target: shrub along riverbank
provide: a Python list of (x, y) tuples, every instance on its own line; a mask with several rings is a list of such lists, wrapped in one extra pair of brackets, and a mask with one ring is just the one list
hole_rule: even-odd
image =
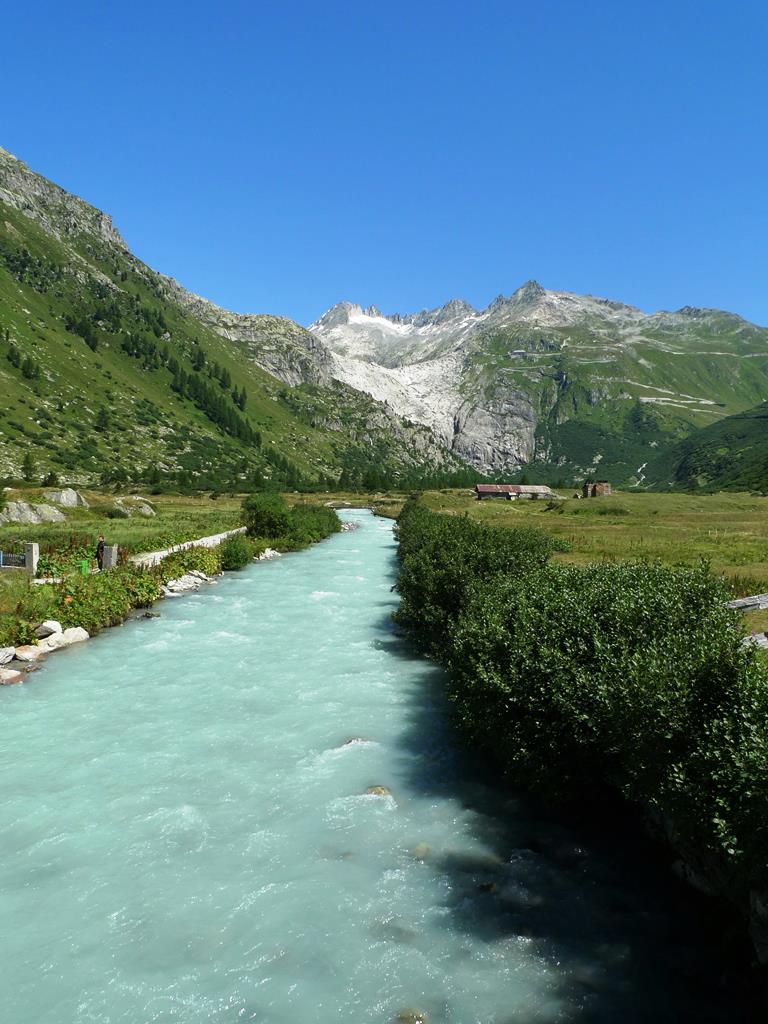
[[(20, 574), (13, 588), (14, 605), (0, 616), (0, 648), (36, 642), (35, 627), (44, 620), (57, 620), (63, 627), (80, 626), (93, 635), (101, 629), (122, 623), (134, 609), (147, 608), (162, 596), (162, 586), (194, 570), (212, 576), (221, 572), (241, 569), (269, 548), (282, 552), (301, 550), (341, 529), (341, 523), (333, 510), (322, 506), (305, 505), (289, 508), (279, 495), (262, 494), (247, 497), (242, 505), (241, 521), (248, 529), (247, 536), (235, 535), (214, 548), (193, 547), (170, 554), (157, 566), (142, 569), (128, 562), (111, 571), (83, 576), (73, 573), (56, 584), (33, 584)], [(265, 510), (280, 516), (279, 520), (265, 516)]]
[(768, 671), (752, 647), (742, 646), (738, 615), (723, 606), (729, 594), (705, 566), (673, 568), (650, 563), (599, 564), (581, 567), (549, 563), (553, 540), (533, 529), (498, 530), (461, 517), (435, 514), (416, 501), (408, 501), (397, 522), (401, 563), (397, 586), (402, 602), (396, 617), (423, 650), (449, 668), (450, 694), (463, 727), (474, 741), (488, 750), (509, 778), (563, 799), (592, 785), (607, 783), (641, 804), (679, 854), (696, 882), (731, 902), (748, 919), (759, 960), (768, 963)]

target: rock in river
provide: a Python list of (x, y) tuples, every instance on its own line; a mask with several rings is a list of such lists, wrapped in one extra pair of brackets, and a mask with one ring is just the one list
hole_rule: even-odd
[(4, 668), (0, 668), (0, 685), (10, 685), (19, 684), (24, 682), (24, 673), (19, 671)]
[(391, 796), (391, 791), (387, 787), (380, 785), (375, 785), (367, 788), (366, 795), (371, 795), (379, 797), (384, 797)]

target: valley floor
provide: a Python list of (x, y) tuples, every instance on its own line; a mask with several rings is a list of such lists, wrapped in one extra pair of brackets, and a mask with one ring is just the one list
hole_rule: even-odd
[[(449, 514), (465, 514), (493, 526), (533, 525), (555, 535), (565, 548), (554, 557), (575, 564), (604, 560), (657, 559), (667, 564), (693, 564), (703, 558), (710, 561), (713, 571), (729, 578), (736, 596), (768, 591), (768, 498), (730, 492), (711, 495), (618, 492), (609, 497), (575, 501), (571, 496), (553, 509), (547, 502), (476, 501), (470, 489), (427, 491), (423, 497), (429, 508)], [(132, 553), (150, 550), (238, 526), (241, 496), (221, 496), (214, 500), (207, 496), (152, 495), (150, 499), (157, 513), (153, 518), (107, 519), (115, 496), (101, 492), (83, 491), (91, 509), (68, 510), (66, 523), (0, 527), (0, 549), (11, 539), (39, 541), (43, 546), (65, 544), (74, 533), (93, 542), (101, 532), (108, 543), (117, 543)], [(406, 497), (398, 492), (373, 493), (329, 492), (318, 494), (287, 494), (288, 501), (372, 507), (383, 516), (396, 517)], [(19, 578), (13, 573), (0, 574), (0, 613), (10, 610)], [(766, 629), (766, 613), (744, 618), (750, 629)], [(42, 500), (35, 490), (26, 489), (10, 496), (28, 501)]]
[[(608, 497), (576, 500), (570, 497), (552, 509), (547, 502), (514, 502), (492, 499), (478, 502), (469, 490), (425, 492), (424, 499), (429, 508), (450, 514), (464, 514), (492, 526), (510, 527), (521, 525), (533, 525), (558, 537), (567, 549), (555, 557), (574, 564), (607, 560), (657, 559), (666, 564), (693, 564), (703, 558), (710, 561), (713, 571), (728, 577), (740, 595), (768, 589), (768, 498), (739, 493), (700, 495), (618, 492)], [(373, 502), (382, 514), (395, 514), (400, 502), (392, 496), (377, 496)]]

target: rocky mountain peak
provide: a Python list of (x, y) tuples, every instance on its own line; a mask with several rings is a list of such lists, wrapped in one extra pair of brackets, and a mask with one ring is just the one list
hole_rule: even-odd
[(0, 199), (41, 225), (45, 231), (60, 239), (85, 234), (93, 236), (125, 252), (129, 251), (127, 244), (114, 226), (110, 216), (68, 192), (56, 184), (31, 171), (26, 165), (0, 146)]
[(487, 311), (493, 313), (503, 309), (519, 309), (533, 306), (547, 295), (546, 291), (536, 280), (529, 280), (513, 292), (511, 296), (498, 295), (488, 306)]
[(457, 319), (476, 314), (476, 310), (468, 303), (463, 300), (457, 299), (452, 299), (437, 311), (434, 320), (437, 323), (443, 323), (455, 319)]
[(536, 281), (532, 279), (526, 282), (515, 291), (509, 300), (510, 304), (519, 305), (531, 305), (538, 301), (546, 296), (546, 290)]
[(329, 330), (334, 327), (348, 324), (352, 316), (358, 314), (362, 314), (363, 310), (359, 305), (346, 301), (341, 301), (330, 308), (309, 327), (309, 330)]

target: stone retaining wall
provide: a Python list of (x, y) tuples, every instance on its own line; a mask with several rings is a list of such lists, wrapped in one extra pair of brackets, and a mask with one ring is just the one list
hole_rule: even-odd
[(216, 547), (231, 536), (246, 533), (246, 527), (241, 527), (226, 532), (197, 539), (175, 545), (167, 549), (135, 555), (130, 558), (131, 562), (141, 568), (148, 568), (158, 565), (163, 559), (176, 552), (195, 547), (205, 547), (209, 548)]

